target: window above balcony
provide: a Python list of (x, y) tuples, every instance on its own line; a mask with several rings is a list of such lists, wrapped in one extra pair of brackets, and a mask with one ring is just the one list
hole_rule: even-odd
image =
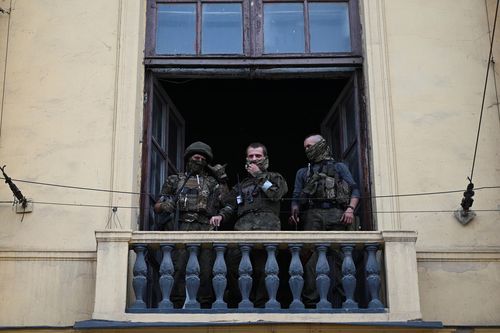
[(228, 58), (269, 57), (274, 58), (355, 57), (360, 56), (360, 36), (358, 6), (356, 0), (335, 1), (283, 0), (227, 0), (223, 1), (205, 0), (149, 0), (146, 59), (150, 59), (198, 57), (203, 58)]

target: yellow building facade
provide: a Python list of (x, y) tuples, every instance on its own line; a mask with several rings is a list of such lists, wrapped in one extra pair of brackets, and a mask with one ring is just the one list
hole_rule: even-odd
[[(500, 114), (498, 100), (500, 81), (498, 67), (492, 62), (486, 87), (485, 82), (496, 7), (494, 0), (358, 0), (362, 63), (356, 64), (366, 117), (369, 193), (371, 230), (351, 234), (323, 236), (319, 234), (238, 235), (223, 232), (205, 237), (143, 231), (144, 205), (139, 194), (144, 188), (144, 150), (148, 96), (147, 91), (148, 74), (161, 71), (146, 59), (150, 0), (0, 0), (0, 113), (0, 164), (32, 205), (32, 211), (22, 214), (22, 208), (12, 203), (12, 193), (6, 183), (0, 187), (0, 327), (6, 330), (47, 331), (71, 331), (107, 329), (120, 331), (177, 330), (176, 322), (186, 331), (214, 332), (301, 331), (307, 332), (414, 331), (454, 332), (463, 329), (491, 333), (500, 327), (500, 213)], [(172, 242), (244, 242), (250, 238), (257, 242), (326, 241), (379, 242), (385, 244), (385, 297), (390, 303), (385, 314), (205, 314), (184, 316), (176, 314), (127, 314), (125, 308), (133, 299), (131, 281), (134, 256), (129, 249), (134, 244)], [(452, 214), (459, 208), (472, 166), (475, 189), (473, 209), (478, 215), (464, 226)], [(500, 59), (500, 44), (497, 36), (493, 42), (492, 57)], [(485, 97), (480, 132), (475, 153), (483, 93)], [(301, 145), (285, 148), (291, 154), (303, 154)], [(193, 67), (182, 62), (176, 70)], [(273, 70), (273, 62), (261, 66)], [(119, 325), (99, 324), (101, 320)], [(225, 147), (215, 147), (216, 155)]]

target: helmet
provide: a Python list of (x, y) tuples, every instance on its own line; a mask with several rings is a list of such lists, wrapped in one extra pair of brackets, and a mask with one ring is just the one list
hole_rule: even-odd
[(198, 141), (191, 144), (185, 149), (184, 158), (187, 159), (191, 156), (195, 154), (200, 154), (206, 157), (208, 163), (212, 162), (213, 156), (212, 150), (210, 146), (200, 141)]

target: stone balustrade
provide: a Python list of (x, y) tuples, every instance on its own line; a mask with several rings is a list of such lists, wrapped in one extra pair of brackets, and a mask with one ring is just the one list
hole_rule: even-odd
[[(220, 321), (249, 322), (260, 320), (287, 322), (366, 322), (411, 320), (420, 319), (415, 246), (416, 234), (410, 231), (330, 232), (285, 231), (281, 232), (241, 232), (227, 231), (203, 232), (139, 232), (110, 230), (96, 232), (97, 244), (96, 298), (93, 319), (150, 322), (162, 321), (183, 322), (216, 322)], [(196, 297), (202, 282), (200, 274), (200, 254), (204, 250), (213, 254), (213, 260), (211, 282), (214, 295), (212, 303), (207, 307), (201, 307)], [(265, 288), (268, 296), (265, 304), (256, 308), (250, 294), (254, 280), (251, 256), (257, 253), (265, 258)], [(173, 259), (177, 251), (183, 251), (187, 257), (185, 280), (186, 297), (183, 304), (175, 306), (171, 299), (175, 271)], [(303, 304), (303, 298), (305, 262), (314, 260), (312, 266), (318, 298), (315, 304)], [(226, 299), (230, 268), (237, 271), (237, 288), (241, 297), (238, 303), (231, 305)], [(231, 267), (227, 257), (229, 252), (239, 252), (237, 267)]]

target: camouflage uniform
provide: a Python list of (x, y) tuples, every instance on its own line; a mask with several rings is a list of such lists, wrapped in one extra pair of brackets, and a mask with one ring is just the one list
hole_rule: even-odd
[[(197, 170), (188, 164), (188, 172), (169, 176), (163, 186), (161, 192), (161, 209), (162, 213), (170, 216), (160, 228), (166, 231), (211, 231), (215, 228), (209, 223), (211, 217), (218, 214), (218, 210), (221, 206), (221, 197), (227, 193), (227, 185), (221, 183), (208, 172), (209, 168), (205, 166), (201, 167)], [(213, 250), (209, 249), (202, 249), (199, 254), (200, 274), (200, 286), (197, 298), (203, 308), (209, 307), (214, 300), (211, 277), (214, 260)], [(174, 284), (171, 295), (171, 299), (177, 309), (182, 307), (185, 300), (185, 273), (188, 256), (185, 248), (173, 250), (172, 259), (174, 266)], [(211, 148), (201, 142), (197, 142), (188, 147), (185, 154), (186, 158), (198, 153), (205, 155), (208, 160), (212, 159)], [(177, 207), (179, 215), (177, 225), (174, 216)]]
[[(353, 231), (357, 229), (356, 223), (348, 224), (342, 224), (341, 219), (352, 197), (360, 197), (359, 189), (348, 168), (344, 163), (334, 161), (323, 139), (315, 148), (319, 150), (317, 153), (318, 159), (307, 167), (298, 170), (296, 176), (294, 187), (292, 205), (301, 206), (301, 219), (304, 223), (304, 230), (311, 231)], [(314, 250), (306, 261), (304, 272), (304, 287), (302, 295), (304, 304), (309, 307), (313, 307), (320, 298), (316, 290), (316, 265), (318, 257)], [(332, 274), (337, 281), (333, 281), (338, 287), (341, 262), (341, 254), (334, 250), (329, 258)]]
[[(280, 218), (279, 218), (281, 198), (287, 193), (288, 189), (285, 179), (278, 173), (264, 171), (256, 177), (249, 177), (245, 179), (238, 185), (233, 188), (229, 196), (232, 200), (220, 211), (226, 215), (235, 214), (237, 218), (234, 228), (237, 231), (277, 231), (281, 230)], [(253, 270), (253, 281), (254, 281), (250, 298), (254, 303), (255, 307), (263, 307), (268, 296), (266, 291), (265, 282), (265, 274), (264, 269), (267, 256), (265, 251), (260, 249), (254, 249), (251, 254), (251, 258)], [(227, 258), (229, 270), (228, 282), (229, 286), (229, 297), (228, 302), (234, 305), (241, 297), (238, 286), (238, 269), (241, 258), (241, 254), (238, 248), (229, 249)]]

